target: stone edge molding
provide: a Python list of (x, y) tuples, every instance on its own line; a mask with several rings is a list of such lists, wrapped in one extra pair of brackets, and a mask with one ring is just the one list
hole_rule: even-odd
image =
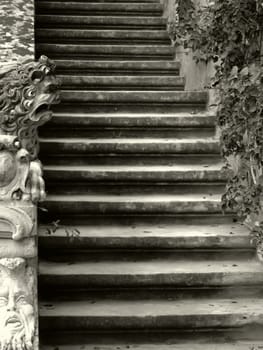
[(14, 63), (3, 63), (0, 67), (0, 248), (0, 350), (38, 350), (38, 314), (37, 291), (37, 203), (45, 199), (45, 188), (41, 164), (38, 158), (38, 127), (48, 121), (52, 115), (50, 108), (51, 105), (59, 102), (58, 93), (58, 84), (54, 74), (55, 65), (46, 57), (42, 55), (38, 61), (30, 60), (21, 61)]

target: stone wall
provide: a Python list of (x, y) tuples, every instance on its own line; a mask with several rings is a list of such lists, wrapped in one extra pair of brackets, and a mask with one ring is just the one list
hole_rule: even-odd
[(34, 0), (1, 0), (0, 3), (0, 61), (2, 65), (5, 63), (15, 62), (22, 59), (34, 59)]
[[(203, 63), (196, 63), (193, 58), (193, 54), (192, 50), (181, 47), (175, 48), (176, 52), (176, 57), (175, 59), (181, 61), (181, 75), (185, 76), (186, 82), (185, 86), (186, 90), (201, 90), (205, 88), (209, 83), (214, 73), (214, 67), (212, 62), (207, 64)], [(168, 22), (174, 17), (175, 13), (175, 7), (177, 0), (161, 0), (164, 7), (164, 15), (167, 19)], [(196, 6), (199, 7), (206, 5), (207, 6), (212, 0), (195, 0)]]

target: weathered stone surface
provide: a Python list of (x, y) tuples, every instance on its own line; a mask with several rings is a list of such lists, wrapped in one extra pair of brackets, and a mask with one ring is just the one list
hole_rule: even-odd
[(18, 0), (14, 1), (6, 0), (1, 0), (0, 7), (0, 54), (1, 66), (5, 63), (15, 62), (27, 59), (34, 59), (34, 0)]
[(92, 75), (95, 71), (97, 75), (102, 73), (114, 75), (115, 74), (125, 73), (130, 74), (143, 74), (150, 75), (162, 74), (171, 76), (171, 75), (175, 76), (179, 74), (180, 64), (178, 61), (147, 61), (143, 60), (137, 61), (136, 60), (132, 61), (127, 60), (109, 61), (105, 60), (101, 61), (95, 60), (76, 60), (78, 59), (70, 60), (66, 60), (61, 58), (56, 61), (57, 71), (59, 73), (65, 73), (70, 74), (82, 72), (81, 73)]
[[(116, 348), (119, 350), (128, 350), (126, 349), (135, 350), (160, 350), (160, 348), (163, 350), (246, 350), (251, 349), (258, 350), (262, 348), (262, 342), (258, 341), (247, 341), (233, 342), (235, 341), (222, 344), (213, 342), (214, 343), (204, 343), (200, 344), (185, 342), (179, 343), (181, 344), (176, 343), (167, 345), (163, 344), (144, 344), (140, 345), (136, 344), (132, 344), (132, 342), (122, 343), (103, 344), (97, 343), (90, 344), (70, 345), (58, 345), (59, 349), (64, 350), (116, 350)], [(42, 350), (54, 350), (54, 346), (49, 346), (47, 345), (42, 347)]]
[(34, 205), (18, 201), (2, 201), (0, 204), (0, 238), (11, 238), (15, 240), (18, 240), (35, 235), (36, 235), (36, 209)]
[[(41, 225), (39, 229), (39, 240), (42, 251), (57, 254), (57, 250), (62, 254), (67, 251), (70, 243), (70, 250), (76, 254), (80, 251), (102, 250), (107, 249), (109, 253), (119, 249), (135, 251), (142, 250), (151, 252), (158, 249), (169, 250), (182, 250), (191, 255), (194, 249), (206, 251), (221, 249), (228, 249), (230, 256), (235, 249), (252, 249), (249, 244), (250, 240), (249, 232), (247, 228), (240, 224), (231, 222), (227, 223), (225, 217), (213, 217), (210, 214), (199, 223), (200, 217), (181, 218), (160, 216), (161, 217), (143, 217), (103, 218), (103, 223), (101, 218), (89, 218), (89, 222), (81, 225), (79, 219), (70, 218), (66, 224), (56, 225)], [(72, 231), (72, 227), (80, 233), (77, 239), (71, 239), (66, 232)]]
[(137, 17), (115, 16), (108, 16), (106, 21), (104, 16), (72, 16), (68, 15), (62, 16), (54, 16), (50, 15), (38, 15), (36, 18), (36, 22), (38, 26), (43, 26), (48, 24), (54, 26), (64, 26), (68, 28), (73, 28), (82, 26), (86, 28), (88, 25), (90, 29), (109, 29), (154, 29), (159, 30), (157, 29), (166, 30), (166, 20), (162, 18), (156, 17), (143, 17), (139, 16)]
[(18, 350), (22, 349), (31, 350), (34, 348), (34, 338), (36, 330), (36, 318), (37, 316), (35, 304), (35, 297), (36, 283), (34, 271), (31, 267), (27, 265), (25, 259), (21, 258), (2, 258), (0, 261), (0, 335), (1, 349), (9, 348), (9, 345), (12, 350)]
[(183, 90), (184, 86), (184, 79), (181, 77), (169, 77), (163, 76), (145, 77), (124, 75), (120, 76), (95, 76), (63, 75), (58, 76), (62, 89), (75, 88), (99, 90), (110, 89), (119, 89), (142, 90), (140, 89), (148, 90), (152, 90), (156, 88), (163, 90)]
[(92, 42), (97, 43), (101, 42), (103, 44), (125, 43), (130, 42), (139, 44), (143, 43), (148, 44), (153, 43), (166, 44), (170, 45), (170, 40), (167, 31), (163, 30), (135, 30), (131, 31), (127, 30), (95, 30), (97, 31), (86, 29), (61, 29), (57, 28), (53, 29), (42, 29), (37, 30), (36, 37), (39, 42), (47, 42), (47, 41), (56, 43), (69, 42), (75, 40), (78, 42), (85, 40), (85, 43), (90, 43)]
[(136, 257), (126, 258), (126, 262), (121, 260), (116, 261), (113, 256), (106, 261), (86, 261), (76, 262), (66, 267), (64, 262), (53, 262), (43, 261), (40, 263), (39, 270), (41, 281), (46, 288), (59, 288), (62, 290), (66, 288), (77, 288), (81, 289), (100, 288), (106, 286), (109, 288), (143, 288), (157, 287), (162, 288), (166, 287), (175, 288), (198, 287), (209, 288), (213, 287), (240, 286), (244, 285), (252, 287), (263, 284), (263, 267), (261, 263), (254, 260), (240, 260), (236, 259), (230, 260), (215, 261), (208, 259), (192, 260), (186, 257), (179, 260), (177, 256), (172, 257), (167, 253), (165, 257), (160, 255), (156, 258), (147, 258), (145, 254), (144, 258)]
[(103, 300), (98, 299), (87, 301), (75, 301), (41, 302), (40, 307), (40, 317), (42, 330), (49, 329), (72, 330), (90, 330), (95, 328), (99, 330), (111, 330), (118, 329), (127, 330), (131, 329), (142, 330), (162, 330), (171, 329), (175, 331), (182, 329), (208, 329), (218, 327), (222, 328), (231, 327), (240, 328), (249, 324), (259, 325), (263, 325), (263, 316), (262, 311), (263, 303), (261, 298), (216, 299), (217, 298), (201, 299), (195, 298), (190, 300), (186, 299), (172, 300), (111, 300), (107, 299)]
[[(43, 343), (52, 344), (55, 349), (66, 343), (66, 349), (79, 349), (73, 344), (80, 344), (83, 349), (121, 349), (125, 348), (152, 349), (176, 349), (178, 344), (169, 346), (163, 339), (176, 338), (181, 331), (183, 342), (187, 339), (191, 345), (182, 349), (215, 349), (213, 335), (218, 332), (220, 338), (227, 342), (227, 350), (230, 340), (229, 333), (243, 340), (245, 328), (259, 326), (262, 340), (262, 267), (254, 258), (255, 252), (246, 229), (234, 223), (230, 213), (222, 215), (221, 196), (224, 186), (219, 169), (220, 160), (219, 145), (212, 113), (207, 112), (207, 93), (203, 91), (177, 91), (169, 87), (178, 79), (180, 66), (174, 59), (173, 49), (168, 47), (164, 34), (166, 22), (163, 18), (150, 16), (145, 12), (136, 16), (129, 16), (127, 9), (143, 9), (143, 2), (156, 3), (160, 1), (96, 0), (89, 2), (56, 0), (51, 2), (39, 0), (40, 9), (37, 14), (38, 52), (45, 50), (56, 57), (63, 83), (62, 102), (55, 110), (55, 119), (41, 130), (41, 155), (46, 168), (48, 196), (40, 215), (46, 225), (41, 227), (40, 248), (40, 283), (41, 293), (40, 324)], [(109, 12), (119, 7), (126, 12), (117, 16), (108, 16)], [(196, 346), (198, 334), (204, 340), (200, 347)], [(99, 17), (96, 12), (102, 8), (107, 11)], [(160, 334), (162, 341), (153, 345)], [(248, 338), (253, 339), (254, 333), (249, 333)], [(87, 8), (96, 10), (87, 14)]]
[[(28, 259), (34, 258), (37, 256), (37, 252), (36, 237), (26, 238), (19, 240), (8, 239), (12, 233), (9, 229), (9, 226), (5, 227), (3, 222), (0, 221), (0, 238), (1, 236), (0, 245), (0, 258), (14, 258), (18, 256), (25, 257), (23, 258)], [(4, 235), (8, 236), (3, 239)]]
[(218, 140), (214, 138), (192, 139), (180, 139), (172, 138), (174, 139), (154, 138), (143, 139), (131, 138), (117, 138), (107, 139), (103, 138), (93, 139), (77, 138), (73, 139), (67, 138), (56, 138), (50, 139), (46, 138), (41, 141), (41, 147), (43, 152), (51, 152), (51, 149), (54, 156), (62, 153), (67, 154), (80, 154), (94, 154), (98, 153), (103, 154), (190, 154), (197, 152), (200, 154), (218, 154), (219, 150), (219, 145)]
[(144, 182), (150, 183), (154, 183), (162, 181), (171, 183), (180, 182), (193, 182), (197, 181), (218, 182), (224, 182), (226, 178), (221, 170), (223, 165), (222, 164), (214, 163), (216, 164), (203, 166), (194, 166), (190, 164), (182, 166), (140, 166), (119, 166), (87, 166), (45, 166), (45, 175), (47, 180), (51, 182), (58, 182), (62, 180), (66, 182), (81, 182), (85, 181), (96, 182), (138, 182), (143, 178)]
[(43, 199), (45, 195), (44, 184), (41, 165), (37, 158), (38, 150), (38, 144), (37, 127), (47, 121), (52, 116), (48, 106), (57, 100), (56, 88), (57, 84), (53, 75), (54, 65), (43, 55), (38, 62), (34, 62), (34, 2), (21, 0), (11, 1), (3, 0), (0, 5), (0, 58), (1, 62), (0, 71), (0, 346), (1, 350), (38, 350), (38, 334), (37, 279), (36, 275), (37, 267), (36, 257), (37, 253), (36, 237), (37, 232), (36, 221), (37, 220), (35, 203)]
[(45, 13), (49, 14), (50, 12), (54, 13), (63, 14), (69, 13), (71, 16), (72, 14), (79, 15), (77, 14), (84, 15), (82, 14), (91, 15), (101, 15), (105, 16), (110, 15), (123, 15), (134, 16), (138, 15), (143, 14), (143, 16), (161, 16), (162, 12), (162, 6), (158, 3), (121, 3), (102, 3), (98, 2), (86, 3), (71, 2), (69, 1), (64, 3), (62, 10), (60, 2), (42, 1), (37, 3), (37, 11), (40, 13)]
[(73, 44), (53, 44), (39, 43), (38, 48), (39, 52), (46, 52), (47, 55), (52, 58), (56, 58), (60, 56), (73, 58), (77, 58), (82, 57), (83, 59), (87, 59), (92, 57), (94, 59), (107, 59), (120, 58), (125, 59), (132, 57), (135, 59), (150, 59), (154, 60), (159, 59), (172, 59), (174, 54), (173, 49), (168, 45), (158, 46), (160, 45), (139, 45), (135, 47), (129, 44), (123, 45), (87, 45), (83, 44), (79, 45)]
[(36, 158), (38, 150), (37, 128), (46, 122), (51, 118), (52, 113), (49, 109), (51, 104), (58, 102), (58, 96), (56, 92), (57, 88), (57, 82), (53, 74), (55, 66), (47, 57), (42, 56), (37, 63), (31, 60), (5, 67), (0, 70), (0, 99), (1, 103), (0, 112), (0, 126), (1, 134), (13, 135), (17, 137), (21, 144), (30, 154), (32, 159)]

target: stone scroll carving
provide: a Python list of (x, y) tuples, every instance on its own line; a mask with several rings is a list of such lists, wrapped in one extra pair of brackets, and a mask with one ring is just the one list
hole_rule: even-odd
[(0, 349), (5, 350), (9, 349), (16, 350), (32, 350), (33, 348), (35, 329), (35, 317), (34, 292), (34, 274), (32, 269), (26, 265), (25, 259), (21, 258), (2, 258), (0, 261)]
[(39, 143), (38, 138), (38, 127), (48, 121), (53, 116), (49, 106), (59, 101), (57, 92), (58, 86), (54, 73), (54, 65), (47, 57), (42, 56), (38, 62), (30, 61), (19, 63), (1, 64), (0, 69), (0, 350), (37, 350), (37, 282), (36, 278), (37, 264), (37, 245), (36, 241), (37, 225), (36, 204), (45, 199), (45, 189), (41, 164), (38, 158)]
[[(18, 207), (10, 206), (11, 207), (5, 206), (0, 206), (0, 223), (5, 225), (10, 228), (11, 236), (12, 240), (20, 240), (24, 238), (36, 235), (36, 231), (33, 231), (35, 220), (33, 217), (28, 214), (26, 210)], [(1, 232), (0, 235), (1, 238)], [(7, 238), (9, 237), (4, 237)]]

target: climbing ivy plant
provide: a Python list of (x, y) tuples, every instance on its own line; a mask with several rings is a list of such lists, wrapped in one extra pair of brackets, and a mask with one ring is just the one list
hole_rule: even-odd
[(214, 60), (216, 72), (210, 86), (218, 90), (217, 121), (221, 131), (220, 139), (222, 154), (226, 161), (225, 167), (229, 170), (229, 179), (222, 200), (223, 210), (233, 210), (251, 230), (253, 239), (258, 247), (259, 257), (263, 258), (262, 252), (263, 244), (263, 47), (263, 0), (216, 0), (206, 6), (197, 8), (192, 0), (177, 0), (177, 15), (169, 25), (171, 35), (176, 45), (193, 49), (195, 61), (208, 61)]

